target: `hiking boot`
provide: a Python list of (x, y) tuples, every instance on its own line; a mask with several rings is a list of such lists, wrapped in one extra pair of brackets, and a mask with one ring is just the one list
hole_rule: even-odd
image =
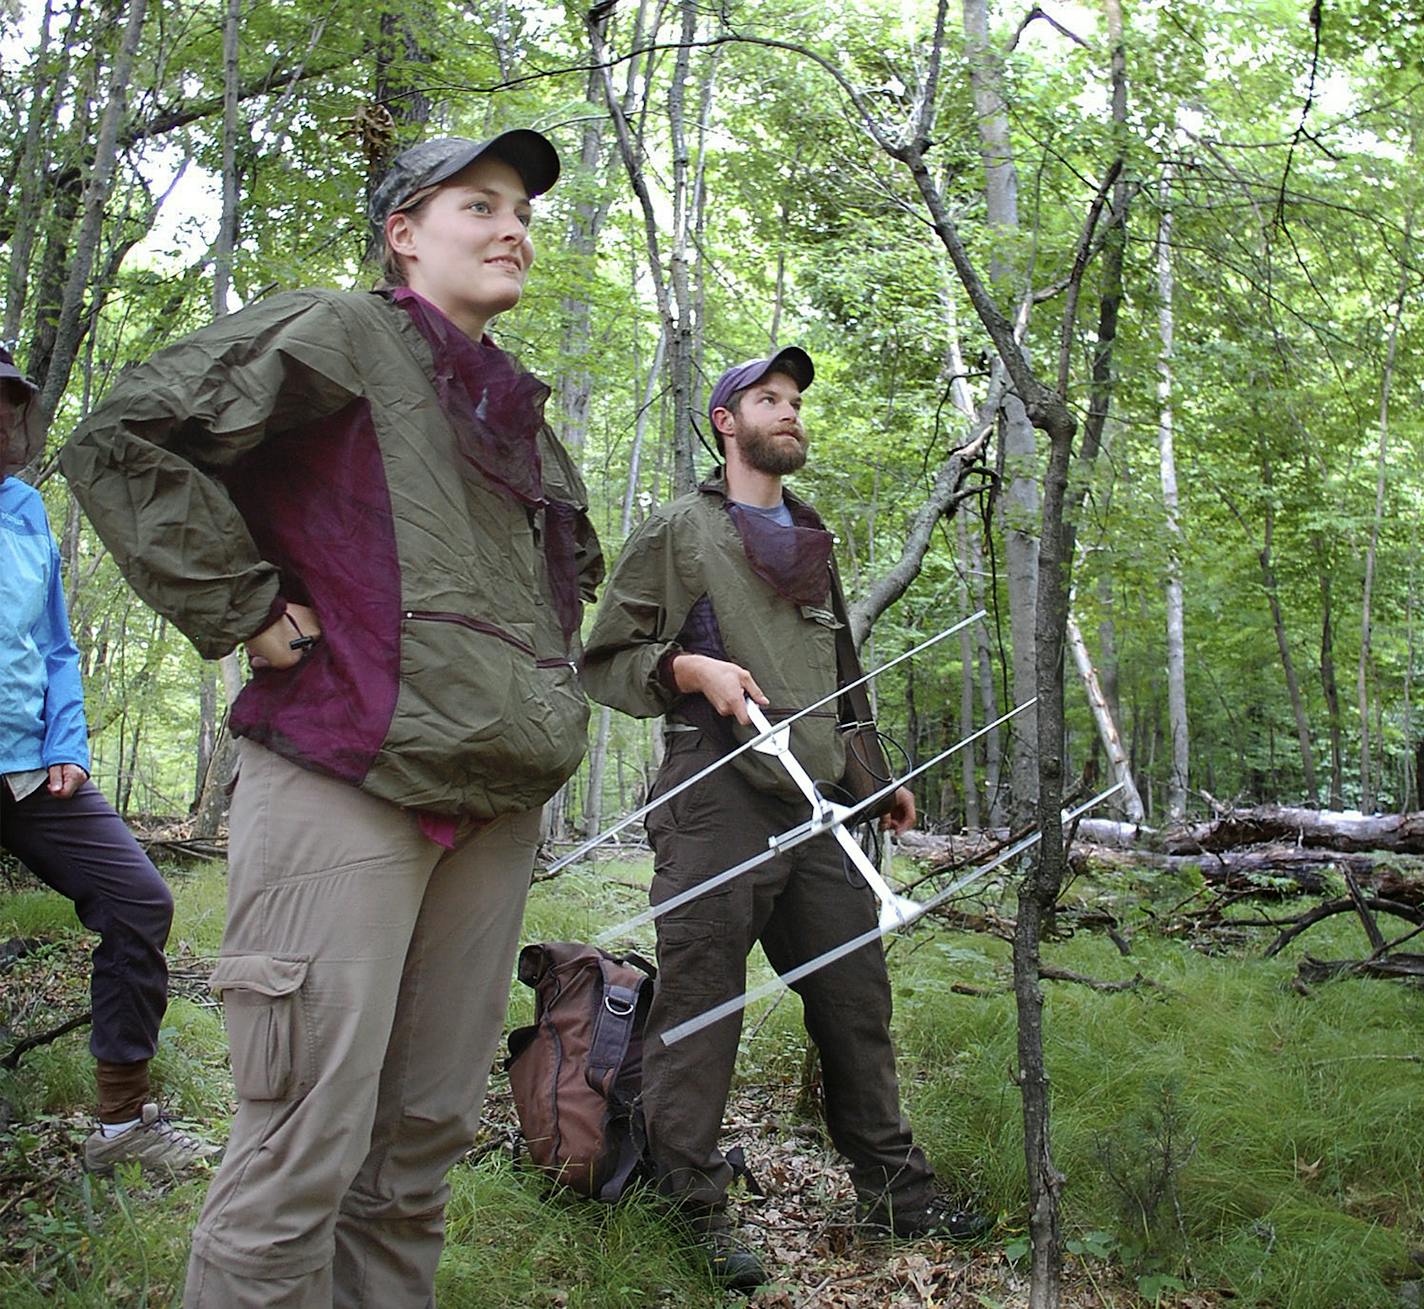
[(161, 1113), (156, 1103), (143, 1104), (139, 1123), (115, 1137), (106, 1137), (97, 1129), (86, 1140), (84, 1150), (84, 1167), (87, 1172), (106, 1176), (112, 1174), (116, 1164), (136, 1159), (144, 1168), (161, 1169), (176, 1172), (220, 1153), (221, 1147), (179, 1130)]
[(752, 1292), (769, 1280), (759, 1257), (745, 1245), (726, 1220), (707, 1225), (697, 1238), (698, 1249), (704, 1258), (715, 1281), (724, 1289), (739, 1292)]
[(959, 1209), (941, 1196), (932, 1196), (921, 1203), (896, 1205), (888, 1197), (873, 1205), (858, 1205), (857, 1220), (865, 1235), (872, 1239), (894, 1238), (904, 1240), (927, 1238), (972, 1241), (984, 1235), (994, 1227), (994, 1221), (987, 1216)]

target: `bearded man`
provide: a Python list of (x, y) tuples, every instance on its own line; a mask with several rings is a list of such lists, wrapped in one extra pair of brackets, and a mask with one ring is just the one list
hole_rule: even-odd
[[(783, 490), (782, 479), (805, 465), (808, 444), (799, 411), (815, 370), (805, 350), (792, 347), (726, 370), (713, 389), (708, 410), (726, 469), (652, 514), (628, 540), (608, 586), (583, 658), (584, 684), (594, 699), (636, 716), (665, 715), (666, 752), (652, 795), (668, 791), (750, 737), (748, 697), (774, 722), (829, 695), (851, 675), (838, 667), (835, 634), (844, 614), (829, 533), (812, 507)], [(717, 1145), (740, 1037), (740, 1014), (725, 1018), (668, 1047), (660, 1035), (745, 990), (746, 957), (756, 940), (781, 974), (876, 925), (877, 901), (865, 881), (848, 872), (841, 849), (827, 832), (657, 919), (658, 978), (646, 1035), (642, 1109), (657, 1188), (691, 1228), (718, 1281), (747, 1290), (766, 1280), (760, 1259), (736, 1238), (725, 1212), (733, 1169)], [(807, 1030), (821, 1054), (827, 1127), (834, 1145), (849, 1162), (862, 1227), (876, 1235), (973, 1237), (990, 1226), (985, 1219), (955, 1209), (936, 1193), (934, 1174), (901, 1113), (890, 1026), (891, 993), (882, 949), (875, 941), (798, 982)], [(768, 838), (806, 821), (806, 800), (775, 760), (751, 750), (652, 812), (646, 822), (656, 864), (650, 899), (655, 905), (766, 849)], [(791, 724), (791, 747), (813, 777), (834, 782), (845, 772), (845, 748), (830, 706)], [(914, 797), (902, 787), (882, 824), (900, 833), (915, 822)]]

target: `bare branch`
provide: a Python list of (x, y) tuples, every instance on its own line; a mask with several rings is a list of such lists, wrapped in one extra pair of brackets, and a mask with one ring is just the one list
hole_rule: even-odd
[(1026, 14), (1020, 23), (1006, 49), (1006, 53), (1011, 53), (1016, 47), (1024, 32), (1034, 20), (1042, 19), (1061, 34), (1085, 49), (1091, 50), (1091, 45), (1035, 4)]
[(53, 1029), (19, 1040), (0, 1060), (0, 1068), (12, 1071), (17, 1068), (23, 1055), (31, 1050), (48, 1044), (71, 1032), (89, 1024), (92, 1019), (92, 1011), (86, 1011)]
[(1065, 306), (1061, 333), (1058, 381), (1058, 396), (1066, 400), (1069, 376), (1072, 338), (1082, 277), (1089, 261), (1094, 233), (1109, 191), (1122, 171), (1123, 162), (1120, 158), (1115, 160), (1105, 175), (1089, 208), (1068, 279), (1068, 299)]

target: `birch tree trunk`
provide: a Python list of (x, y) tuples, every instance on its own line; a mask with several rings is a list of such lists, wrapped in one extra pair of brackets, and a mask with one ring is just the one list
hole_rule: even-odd
[[(607, 45), (599, 23), (589, 22), (590, 48), (601, 75), (604, 98), (614, 125), (619, 154), (640, 208), (649, 270), (667, 342), (666, 346), (672, 401), (673, 495), (691, 489), (694, 484), (691, 411), (691, 342), (686, 313), (688, 301), (685, 234), (680, 247), (678, 225), (687, 219), (686, 192), (675, 184), (674, 207), (673, 261), (682, 260), (682, 266), (670, 278), (664, 273), (663, 242), (644, 167), (646, 151), (641, 133), (647, 114), (639, 113), (639, 131), (635, 133), (630, 121), (631, 105), (625, 108), (614, 88)], [(686, 157), (677, 165), (682, 128), (681, 84), (686, 74), (686, 41), (679, 55), (674, 91), (669, 98), (669, 115), (675, 119), (675, 175), (686, 188)], [(695, 35), (696, 7), (689, 0), (682, 5), (684, 32), (690, 23)], [(645, 109), (649, 92), (646, 82), (642, 101)]]
[(1156, 253), (1160, 353), (1158, 361), (1158, 445), (1167, 541), (1167, 575), (1165, 580), (1168, 711), (1171, 757), (1167, 802), (1169, 819), (1180, 820), (1185, 817), (1189, 760), (1189, 745), (1186, 696), (1182, 550), (1174, 445), (1172, 394), (1173, 383), (1174, 283), (1171, 255), (1170, 177), (1165, 171), (1159, 186), (1160, 217)]
[[(1020, 396), (1006, 394), (999, 416), (1007, 488), (999, 501), (1005, 537), (1006, 575), (1009, 597), (1014, 703), (1023, 703), (1035, 694), (1035, 609), (1037, 589), (1039, 501), (1037, 440)], [(1012, 245), (1018, 238), (1017, 179), (1010, 142), (1007, 110), (1001, 87), (1001, 73), (989, 41), (987, 0), (962, 0), (965, 43), (984, 168), (987, 221), (1003, 244)], [(1030, 708), (1011, 723), (1011, 809), (1015, 822), (1025, 821), (1033, 811), (1037, 784), (1035, 757), (1036, 711)], [(1001, 303), (1018, 298), (1011, 267), (995, 254), (990, 260), (990, 280)]]
[(1113, 780), (1121, 784), (1123, 789), (1119, 797), (1122, 809), (1131, 823), (1144, 823), (1145, 815), (1142, 803), (1122, 741), (1107, 698), (1078, 623), (1072, 614), (1070, 604), (1065, 634), (1085, 690), (1101, 743), (1107, 756)]
[[(1399, 258), (1400, 272), (1398, 290), (1391, 318), (1380, 391), (1375, 508), (1365, 562), (1361, 615), (1361, 637), (1357, 679), (1357, 692), (1361, 747), (1360, 770), (1362, 812), (1369, 814), (1375, 810), (1377, 799), (1371, 755), (1369, 685), (1368, 678), (1372, 639), (1372, 600), (1380, 527), (1384, 511), (1389, 440), (1389, 405), (1398, 341), (1410, 276), (1409, 264), (1414, 213), (1412, 203), (1406, 218)], [(1411, 157), (1418, 153), (1411, 147)]]

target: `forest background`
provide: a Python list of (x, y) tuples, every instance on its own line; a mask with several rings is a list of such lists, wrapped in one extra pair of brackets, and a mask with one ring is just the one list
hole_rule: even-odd
[[(554, 386), (549, 416), (582, 465), (609, 556), (651, 507), (687, 488), (712, 462), (696, 440), (710, 384), (727, 364), (797, 342), (818, 362), (806, 412), (813, 456), (795, 484), (834, 528), (866, 665), (890, 658), (980, 606), (988, 619), (876, 680), (880, 724), (915, 764), (1036, 693), (1035, 654), (1063, 628), (1040, 608), (1038, 550), (1050, 538), (1071, 557), (1062, 771), (1071, 790), (1119, 780), (1118, 812), (1156, 824), (1272, 800), (1370, 811), (1420, 808), (1416, 687), (1422, 456), (1416, 239), (1424, 21), (1409, 3), (1082, 3), (1040, 6), (913, 0), (804, 4), (631, 0), (582, 6), (406, 0), (8, 2), (0, 5), (1, 334), (36, 381), (52, 425), (46, 453), (25, 475), (42, 487), (61, 541), (72, 623), (84, 662), (96, 780), (136, 824), (191, 815), (199, 832), (219, 829), (224, 775), (223, 707), (242, 681), (237, 659), (210, 666), (131, 594), (56, 474), (56, 450), (121, 369), (209, 319), (289, 286), (369, 287), (365, 196), (408, 140), (532, 124), (559, 142), (566, 170), (535, 216), (536, 267), (521, 307), (497, 323), (497, 339)], [(924, 825), (944, 832), (1031, 822), (1041, 775), (1030, 714), (928, 772), (918, 789)], [(595, 712), (586, 764), (547, 810), (551, 840), (594, 831), (638, 801), (656, 759), (653, 725)], [(1069, 536), (1040, 531), (1051, 445), (985, 316), (986, 294), (1079, 430), (1064, 497)]]
[[(882, 723), (917, 761), (1031, 693), (1032, 562), (1043, 444), (997, 402), (995, 360), (907, 170), (876, 147), (846, 91), (891, 127), (915, 109), (934, 42), (932, 5), (898, 3), (608, 6), (592, 26), (580, 9), (526, 4), (376, 3), (73, 4), (6, 6), (1, 147), (4, 329), (55, 414), (46, 461), (32, 470), (61, 532), (74, 628), (84, 655), (97, 778), (125, 813), (183, 813), (206, 775), (224, 699), (213, 669), (131, 595), (54, 475), (54, 451), (119, 370), (212, 316), (286, 287), (370, 285), (364, 196), (401, 142), (441, 130), (481, 137), (510, 124), (534, 124), (561, 144), (565, 178), (538, 207), (536, 275), (499, 339), (555, 386), (550, 415), (583, 464), (609, 554), (642, 516), (711, 465), (691, 426), (722, 367), (792, 341), (809, 348), (820, 370), (807, 410), (814, 456), (797, 484), (831, 523), (874, 662), (983, 604), (991, 620), (885, 676), (876, 688)], [(1044, 12), (968, 1), (946, 34), (928, 167), (958, 230), (1043, 376), (1065, 371), (1069, 407), (1101, 428), (1098, 457), (1078, 459), (1068, 497), (1078, 529), (1072, 614), (1149, 819), (1218, 799), (1417, 808), (1421, 452), (1417, 332), (1421, 20), (1410, 6), (1367, 2), (1308, 8), (1297, 3), (1066, 5)], [(646, 777), (654, 737), (646, 725), (595, 716), (590, 758), (552, 814), (561, 831), (629, 807)], [(1007, 811), (1012, 743), (995, 735), (928, 776), (920, 806), (930, 823), (975, 826)], [(1114, 235), (1123, 237), (1116, 325), (1086, 311), (1065, 335), (1061, 307), (1090, 206), (1113, 159), (1123, 162), (1085, 264), (1083, 303), (1111, 288)], [(1094, 766), (1104, 746), (1082, 682), (1070, 674), (1065, 737), (1069, 775)], [(986, 198), (985, 155), (1017, 184), (1017, 206)]]

